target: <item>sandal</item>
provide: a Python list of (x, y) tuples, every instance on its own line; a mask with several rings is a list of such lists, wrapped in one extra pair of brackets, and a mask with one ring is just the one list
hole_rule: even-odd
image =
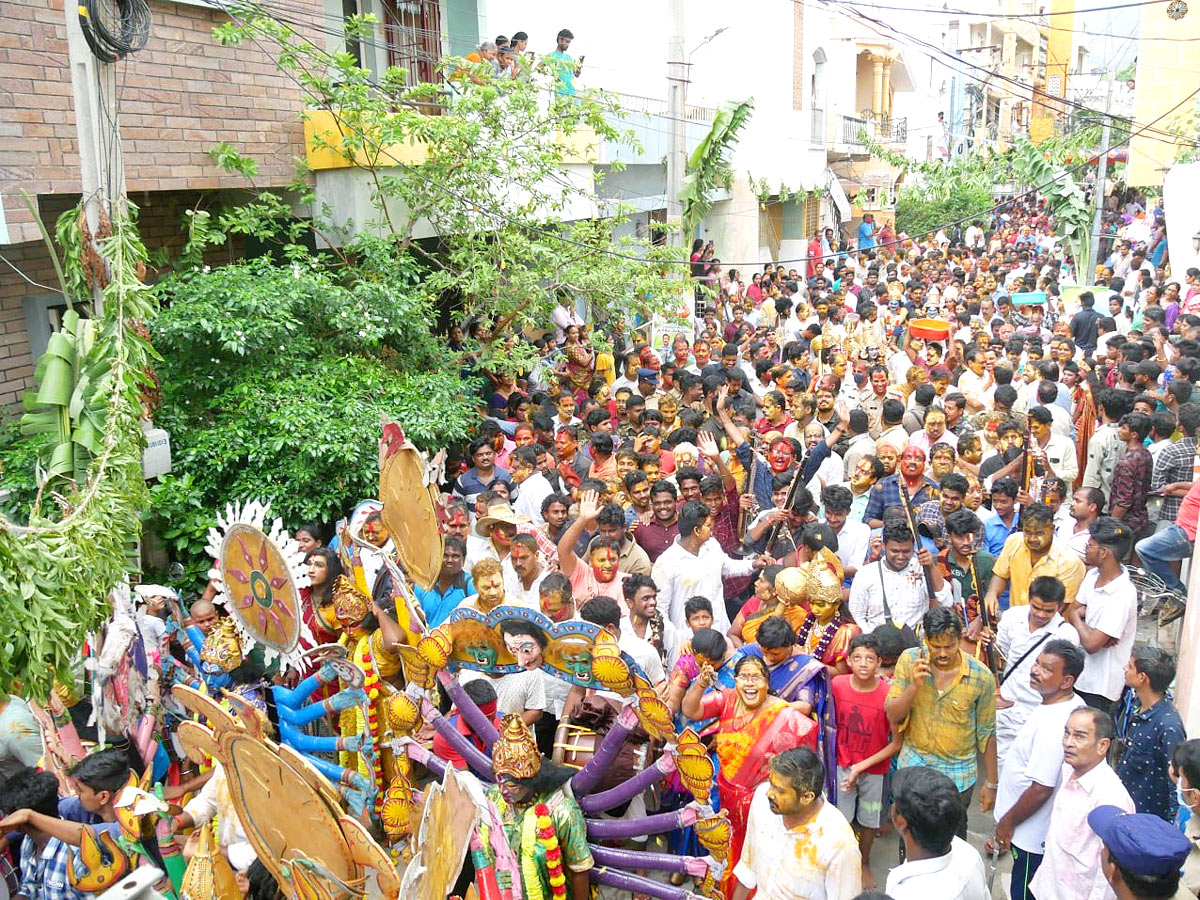
[(1176, 595), (1167, 598), (1159, 609), (1158, 613), (1157, 622), (1160, 627), (1167, 625), (1177, 620), (1183, 616), (1186, 611), (1186, 601)]

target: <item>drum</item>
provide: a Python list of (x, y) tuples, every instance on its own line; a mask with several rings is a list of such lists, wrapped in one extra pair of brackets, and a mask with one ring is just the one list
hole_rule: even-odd
[(928, 318), (914, 320), (909, 323), (909, 333), (914, 338), (933, 341), (945, 341), (949, 338), (951, 331), (950, 321)]
[[(561, 722), (555, 733), (552, 758), (553, 762), (577, 770), (581, 769), (594, 755), (605, 735), (580, 725)], [(635, 744), (628, 738), (615, 762), (595, 789), (595, 792), (602, 792), (615, 786), (646, 769), (650, 763), (650, 746), (648, 742)]]

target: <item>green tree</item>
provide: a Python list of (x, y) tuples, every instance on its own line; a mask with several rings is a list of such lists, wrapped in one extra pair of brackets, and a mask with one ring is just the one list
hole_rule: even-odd
[(290, 523), (335, 520), (360, 499), (377, 494), (376, 444), (382, 419), (398, 421), (412, 441), (429, 451), (466, 436), (476, 417), (472, 384), (459, 377), (457, 361), (429, 333), (431, 315), (410, 271), (375, 272), (364, 263), (345, 284), (316, 260), (277, 264), (266, 258), (206, 271), (197, 270), (170, 277), (155, 288), (165, 307), (153, 326), (154, 343), (161, 353), (162, 403), (155, 420), (172, 434), (174, 472), (152, 490), (154, 526), (193, 578), (207, 568), (203, 542), (214, 511), (230, 500), (256, 498), (271, 501), (274, 511)]
[[(273, 42), (279, 48), (278, 67), (303, 87), (307, 105), (332, 117), (334, 129), (315, 135), (314, 144), (368, 175), (375, 215), (370, 222), (334, 221), (330, 209), (314, 210), (315, 225), (328, 235), (361, 230), (388, 238), (396, 250), (414, 255), (426, 269), (418, 288), (434, 307), (451, 297), (462, 317), (485, 323), (482, 362), (488, 368), (520, 367), (529, 361), (528, 348), (507, 339), (522, 328), (543, 328), (561, 295), (586, 299), (596, 320), (621, 319), (677, 308), (686, 290), (685, 271), (682, 251), (632, 237), (613, 237), (631, 212), (625, 207), (599, 209), (594, 185), (602, 176), (589, 164), (601, 142), (633, 144), (632, 135), (616, 127), (618, 107), (613, 97), (588, 89), (573, 97), (557, 96), (541, 76), (552, 71), (543, 60), (530, 78), (493, 78), (487, 68), (452, 58), (439, 63), (444, 84), (411, 84), (407, 71), (394, 67), (376, 77), (345, 52), (330, 54), (250, 4), (233, 9), (233, 20), (215, 31), (224, 43)], [(349, 21), (349, 33), (368, 32), (373, 21), (368, 17)], [(397, 147), (418, 147), (419, 162), (402, 162)]]

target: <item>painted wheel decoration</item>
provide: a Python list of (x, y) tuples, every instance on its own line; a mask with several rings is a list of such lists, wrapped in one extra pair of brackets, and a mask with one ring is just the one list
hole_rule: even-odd
[(275, 519), (268, 532), (263, 529), (270, 507), (253, 500), (244, 506), (228, 505), (224, 517), (218, 516), (218, 527), (209, 530), (208, 552), (217, 562), (209, 574), (219, 587), (217, 600), (227, 608), (247, 646), (244, 653), (260, 643), (264, 648), (267, 663), (279, 655), (284, 666), (296, 668), (301, 658), (300, 639), (310, 635), (301, 615), (300, 587), (308, 585), (308, 577), (303, 565), (303, 553), (283, 528), (281, 520)]

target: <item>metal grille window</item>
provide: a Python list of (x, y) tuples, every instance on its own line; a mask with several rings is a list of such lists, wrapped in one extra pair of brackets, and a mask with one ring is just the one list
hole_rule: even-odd
[(388, 50), (388, 64), (406, 69), (409, 84), (431, 83), (437, 80), (437, 62), (442, 54), (439, 0), (383, 0), (386, 18), (383, 24)]

